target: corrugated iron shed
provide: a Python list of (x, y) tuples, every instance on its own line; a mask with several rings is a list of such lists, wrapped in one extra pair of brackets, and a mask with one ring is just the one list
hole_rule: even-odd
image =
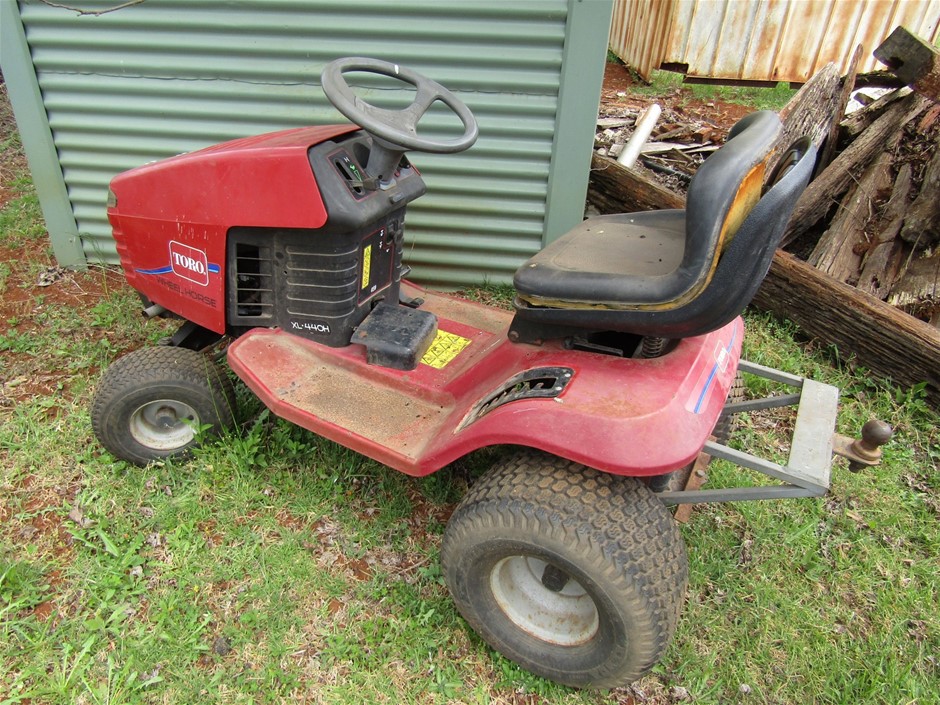
[(611, 49), (648, 81), (653, 69), (666, 65), (684, 66), (687, 77), (733, 81), (786, 81), (802, 83), (827, 63), (834, 62), (845, 72), (856, 46), (863, 44), (864, 52), (859, 71), (865, 72), (884, 68), (871, 53), (899, 24), (935, 43), (940, 35), (940, 0), (615, 0), (610, 41)]
[[(324, 64), (338, 56), (367, 55), (409, 65), (456, 91), (478, 117), (482, 136), (470, 151), (459, 155), (413, 155), (428, 182), (429, 193), (409, 209), (407, 258), (420, 281), (453, 286), (489, 280), (506, 281), (522, 260), (581, 220), (611, 7), (611, 0), (476, 0), (459, 4), (426, 0), (244, 0), (222, 3), (205, 0), (150, 0), (102, 14), (84, 14), (32, 0), (1, 3), (3, 68), (57, 254), (66, 263), (117, 261), (104, 209), (108, 182), (116, 173), (141, 164), (231, 138), (303, 125), (344, 121), (325, 100), (318, 82)], [(61, 4), (98, 12), (122, 4), (108, 0), (78, 0)], [(429, 115), (430, 130), (446, 130), (445, 120)]]

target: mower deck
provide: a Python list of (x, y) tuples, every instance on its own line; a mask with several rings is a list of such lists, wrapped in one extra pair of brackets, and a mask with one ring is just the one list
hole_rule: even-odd
[(410, 475), (426, 475), (478, 448), (499, 444), (516, 444), (537, 448), (615, 474), (644, 476), (665, 473), (694, 460), (715, 423), (734, 375), (744, 328), (740, 319), (707, 336), (682, 340), (670, 354), (653, 360), (624, 358), (582, 351), (575, 357), (558, 342), (537, 346), (510, 343), (506, 335), (511, 313), (405, 285), (403, 294), (424, 299), (421, 308), (438, 316), (438, 337), (416, 370), (405, 372), (367, 364), (362, 345), (332, 348), (278, 330), (257, 329), (244, 334), (228, 348), (229, 365), (275, 414)]

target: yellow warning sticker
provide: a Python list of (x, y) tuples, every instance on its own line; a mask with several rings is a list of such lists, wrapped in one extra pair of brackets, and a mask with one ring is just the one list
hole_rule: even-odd
[(470, 344), (471, 340), (439, 329), (432, 344), (421, 360), (422, 363), (437, 369), (442, 369), (452, 361), (463, 350)]
[(368, 289), (371, 276), (371, 261), (372, 245), (370, 244), (364, 248), (363, 255), (363, 265), (361, 289)]

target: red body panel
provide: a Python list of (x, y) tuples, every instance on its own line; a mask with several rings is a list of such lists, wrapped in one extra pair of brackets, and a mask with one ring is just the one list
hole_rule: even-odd
[(226, 233), (233, 226), (279, 228), (320, 228), (328, 216), (306, 155), (309, 147), (358, 129), (352, 124), (294, 129), (231, 141), (127, 171), (114, 178), (110, 184), (118, 204), (109, 208), (108, 215), (128, 282), (153, 301), (212, 331), (225, 333), (225, 281)]
[[(410, 475), (426, 475), (472, 451), (489, 445), (514, 444), (533, 447), (615, 474), (642, 476), (663, 474), (695, 459), (713, 429), (735, 375), (744, 331), (741, 318), (708, 335), (681, 340), (670, 354), (654, 359), (629, 359), (565, 349), (556, 343), (539, 346), (513, 344), (505, 336), (511, 314), (432, 292), (408, 291), (427, 299), (423, 308), (438, 315), (440, 329), (471, 341), (443, 370), (423, 364), (410, 373), (367, 365), (363, 347), (328, 348), (277, 330), (257, 329), (246, 334), (229, 346), (229, 365), (275, 414)], [(572, 380), (558, 397), (520, 400), (504, 404), (461, 429), (467, 413), (515, 374), (530, 369), (556, 366), (574, 369)]]

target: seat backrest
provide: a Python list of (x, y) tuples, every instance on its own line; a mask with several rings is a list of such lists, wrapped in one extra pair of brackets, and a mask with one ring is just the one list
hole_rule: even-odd
[[(554, 337), (565, 337), (584, 330), (617, 331), (663, 338), (682, 338), (702, 335), (722, 327), (739, 315), (753, 298), (769, 269), (777, 247), (797, 202), (811, 179), (816, 160), (816, 148), (809, 138), (802, 138), (779, 155), (772, 155), (771, 150), (780, 130), (780, 122), (773, 113), (758, 113), (742, 120), (730, 133), (728, 143), (701, 166), (689, 191), (689, 208), (686, 212), (686, 238), (695, 233), (704, 234), (699, 240), (708, 240), (711, 253), (707, 262), (703, 263), (700, 249), (698, 264), (704, 271), (695, 273), (698, 278), (690, 296), (686, 292), (676, 306), (632, 309), (562, 308), (525, 304), (518, 307), (511, 331), (517, 341), (532, 342)], [(763, 194), (761, 186), (766, 163), (775, 157), (778, 163)]]
[(778, 165), (768, 185), (768, 189), (753, 208), (720, 258), (715, 272), (709, 284), (696, 299), (659, 321), (657, 334), (666, 337), (685, 337), (701, 335), (724, 326), (740, 314), (753, 299), (770, 268), (775, 253), (798, 200), (810, 181), (815, 167), (817, 151), (810, 138), (805, 137), (798, 140), (778, 158)]
[(691, 181), (688, 191), (686, 206), (686, 244), (680, 268), (695, 275), (696, 284), (682, 297), (687, 300), (694, 299), (709, 282), (713, 275), (720, 257), (760, 199), (766, 169), (775, 143), (782, 129), (782, 124), (775, 112), (761, 111), (750, 114), (738, 122), (729, 133), (728, 141), (702, 164)]

